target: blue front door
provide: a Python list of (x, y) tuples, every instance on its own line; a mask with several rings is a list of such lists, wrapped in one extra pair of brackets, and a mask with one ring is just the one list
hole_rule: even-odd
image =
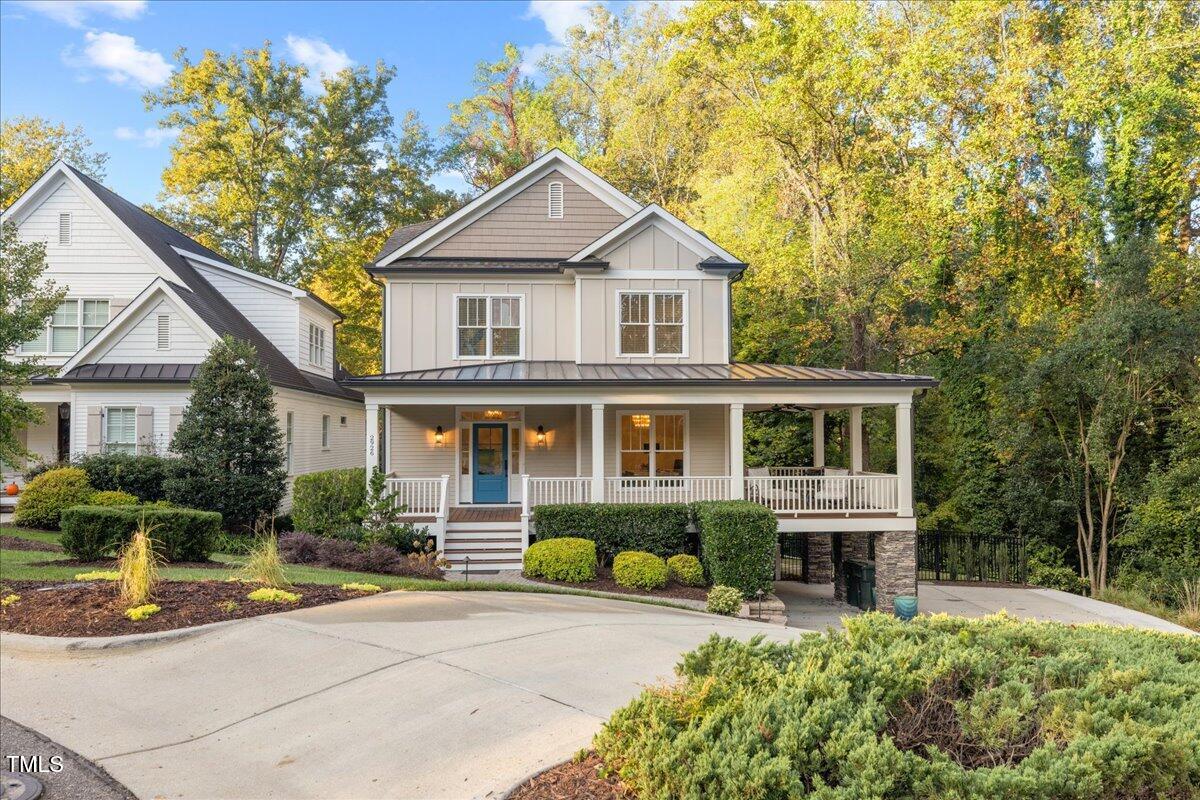
[(473, 501), (477, 503), (508, 503), (508, 425), (504, 423), (496, 424), (478, 423), (473, 426), (472, 439), (472, 447), (474, 468), (473, 475)]

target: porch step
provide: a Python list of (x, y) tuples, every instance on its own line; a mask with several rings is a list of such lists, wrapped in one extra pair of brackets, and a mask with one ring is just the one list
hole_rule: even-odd
[(460, 521), (448, 523), (446, 528), (443, 557), (449, 562), (451, 571), (464, 571), (468, 555), (471, 569), (498, 570), (520, 570), (523, 565), (523, 557), (521, 525), (519, 521)]
[(520, 534), (521, 526), (519, 522), (448, 522), (446, 528), (447, 537), (454, 535), (460, 535), (510, 533)]

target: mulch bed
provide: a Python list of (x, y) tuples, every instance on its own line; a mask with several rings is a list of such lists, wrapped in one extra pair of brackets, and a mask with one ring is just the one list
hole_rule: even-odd
[(61, 546), (53, 543), (46, 542), (7, 535), (0, 535), (0, 549), (15, 550), (49, 552), (62, 552)]
[(670, 580), (665, 588), (650, 591), (628, 588), (620, 585), (612, 578), (611, 569), (602, 567), (597, 570), (597, 580), (576, 583), (572, 583), (534, 578), (529, 580), (554, 586), (603, 592), (705, 601), (709, 591), (709, 587), (691, 587)]
[[(86, 561), (78, 559), (58, 559), (31, 563), (30, 566), (50, 566), (61, 567), (65, 566), (76, 567), (86, 571), (103, 570), (117, 570), (117, 563), (115, 559), (96, 561)], [(237, 565), (213, 561), (205, 561), (201, 562), (162, 562), (159, 567), (180, 568), (219, 569), (234, 569)]]
[[(0, 597), (13, 593), (20, 595), (20, 600), (0, 610), (0, 630), (42, 636), (109, 636), (170, 630), (327, 604), (365, 595), (361, 592), (344, 591), (336, 586), (307, 584), (297, 585), (290, 590), (303, 595), (297, 603), (252, 602), (246, 597), (256, 586), (239, 582), (213, 581), (162, 581), (156, 585), (150, 602), (161, 606), (161, 611), (141, 621), (132, 621), (124, 616), (125, 606), (120, 600), (116, 582), (104, 581), (73, 583), (38, 581), (4, 581)], [(237, 605), (227, 610), (221, 606), (230, 600)]]
[(615, 778), (604, 779), (597, 776), (597, 769), (602, 765), (599, 758), (593, 751), (580, 763), (572, 760), (541, 773), (520, 786), (508, 796), (508, 800), (623, 800), (633, 795)]

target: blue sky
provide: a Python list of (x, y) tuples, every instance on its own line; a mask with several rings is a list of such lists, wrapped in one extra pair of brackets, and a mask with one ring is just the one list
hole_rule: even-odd
[[(390, 90), (389, 105), (397, 120), (412, 107), (435, 133), (448, 119), (447, 104), (468, 95), (477, 61), (498, 59), (507, 40), (521, 46), (530, 60), (561, 42), (569, 25), (585, 20), (587, 0), (526, 0), (502, 2), (209, 2), (148, 0), (0, 0), (0, 116), (37, 115), (83, 128), (99, 150), (109, 153), (106, 184), (136, 203), (153, 202), (159, 189), (159, 175), (169, 156), (170, 133), (156, 130), (156, 115), (144, 111), (141, 93), (164, 83), (172, 70), (174, 52), (182, 46), (195, 56), (206, 48), (223, 52), (260, 46), (268, 38), (282, 56), (306, 63), (316, 71), (382, 60), (399, 70)], [(456, 190), (466, 189), (462, 180), (448, 174), (438, 182)]]

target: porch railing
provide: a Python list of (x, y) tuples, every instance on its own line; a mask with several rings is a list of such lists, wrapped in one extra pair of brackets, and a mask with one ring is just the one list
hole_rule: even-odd
[(555, 504), (585, 503), (591, 500), (591, 477), (537, 477), (529, 476), (527, 483), (528, 506), (531, 508), (538, 505)]
[(449, 482), (442, 477), (428, 478), (398, 478), (392, 477), (385, 480), (386, 490), (391, 494), (395, 507), (406, 506), (408, 514), (437, 516), (442, 510), (445, 483)]
[(679, 477), (606, 477), (604, 483), (605, 501), (612, 503), (682, 503), (709, 500), (725, 500), (730, 498), (731, 479), (724, 476), (683, 476)]
[(801, 466), (772, 466), (767, 468), (770, 476), (775, 477), (804, 476), (818, 476), (823, 474), (825, 467)]
[(894, 475), (860, 475), (846, 475), (749, 477), (745, 479), (747, 499), (762, 503), (778, 513), (793, 514), (861, 513), (865, 512), (898, 513), (899, 477)]

